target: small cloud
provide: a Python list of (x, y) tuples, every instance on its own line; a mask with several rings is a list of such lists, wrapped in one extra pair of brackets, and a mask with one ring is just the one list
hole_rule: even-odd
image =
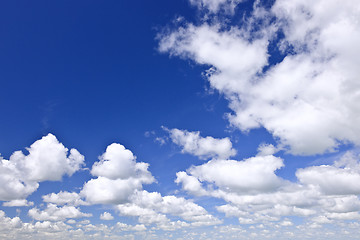
[(104, 212), (104, 213), (100, 215), (100, 219), (103, 220), (108, 220), (106, 221), (111, 220), (115, 219), (114, 218), (111, 214), (111, 213), (108, 212)]
[(17, 200), (13, 200), (6, 202), (3, 203), (3, 206), (8, 207), (19, 207), (28, 206), (32, 206), (35, 204), (32, 202), (30, 202), (25, 199), (15, 199)]

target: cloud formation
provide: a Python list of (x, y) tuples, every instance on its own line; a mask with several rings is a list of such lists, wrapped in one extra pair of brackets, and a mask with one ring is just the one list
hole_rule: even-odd
[(87, 202), (94, 204), (117, 204), (124, 203), (129, 201), (129, 197), (133, 194), (135, 190), (141, 190), (143, 184), (152, 184), (155, 180), (151, 173), (148, 170), (149, 164), (142, 162), (136, 162), (132, 152), (120, 144), (114, 143), (109, 145), (103, 155), (99, 157), (100, 162), (95, 162), (92, 168), (91, 173), (92, 175), (98, 177), (92, 179), (85, 183), (81, 192), (80, 195), (84, 197)]
[(175, 181), (182, 185), (182, 189), (195, 196), (209, 196), (225, 200), (228, 204), (217, 206), (217, 210), (223, 213), (228, 217), (237, 217), (240, 224), (253, 224), (267, 222), (277, 222), (287, 216), (312, 217), (317, 224), (322, 224), (336, 220), (358, 220), (360, 208), (359, 191), (357, 185), (359, 174), (359, 156), (352, 152), (348, 152), (332, 165), (312, 166), (296, 170), (297, 182), (291, 182), (278, 176), (275, 171), (284, 166), (282, 159), (272, 156), (259, 156), (241, 161), (229, 160), (212, 160), (207, 163), (189, 168), (186, 172), (179, 172)]
[[(255, 128), (264, 127), (279, 141), (279, 146), (287, 148), (293, 154), (311, 155), (336, 150), (339, 144), (350, 142), (360, 144), (360, 129), (358, 125), (360, 110), (356, 104), (359, 100), (359, 54), (360, 28), (359, 24), (360, 10), (356, 1), (348, 1), (341, 5), (337, 0), (325, 1), (289, 1), (277, 0), (270, 9), (265, 9), (256, 1), (251, 15), (242, 24), (232, 25), (212, 19), (196, 25), (189, 23), (182, 27), (161, 36), (159, 48), (161, 52), (167, 52), (173, 55), (191, 59), (197, 63), (211, 66), (206, 74), (212, 87), (225, 95), (233, 112), (227, 116), (231, 124), (245, 132)], [(277, 55), (283, 56), (275, 65), (271, 58)], [(278, 41), (274, 51), (269, 44)], [(192, 1), (201, 5), (202, 1)]]
[(49, 134), (41, 139), (36, 141), (26, 150), (30, 153), (26, 155), (21, 151), (16, 151), (11, 155), (9, 160), (1, 159), (0, 166), (0, 184), (3, 186), (0, 189), (0, 200), (6, 201), (17, 200), (22, 200), (35, 191), (39, 187), (39, 182), (48, 181), (60, 181), (64, 175), (71, 176), (84, 165), (84, 156), (79, 153), (76, 149), (71, 149), (70, 151), (61, 144), (54, 135)]
[(191, 154), (200, 158), (201, 159), (217, 158), (221, 158), (226, 159), (232, 156), (236, 155), (236, 150), (232, 147), (232, 143), (228, 137), (220, 139), (214, 138), (210, 136), (204, 137), (200, 136), (200, 132), (196, 131), (197, 132), (191, 132), (184, 130), (180, 130), (175, 128), (173, 129), (168, 129), (164, 128), (169, 132), (170, 138), (172, 142), (182, 147), (182, 152)]

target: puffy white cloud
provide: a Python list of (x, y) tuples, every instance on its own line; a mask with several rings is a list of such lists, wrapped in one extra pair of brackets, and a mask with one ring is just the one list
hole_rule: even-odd
[(34, 219), (36, 220), (43, 221), (55, 221), (64, 220), (70, 218), (75, 218), (90, 217), (93, 215), (89, 213), (82, 213), (79, 208), (77, 208), (73, 206), (68, 206), (58, 207), (54, 204), (48, 204), (45, 210), (40, 210), (37, 208), (33, 208), (29, 210), (28, 215)]
[[(264, 10), (257, 1), (253, 14), (246, 18), (241, 26), (229, 25), (225, 22), (219, 23), (215, 18), (198, 25), (189, 24), (161, 37), (159, 50), (173, 55), (192, 59), (197, 63), (211, 66), (207, 74), (211, 86), (225, 95), (233, 112), (228, 115), (230, 123), (243, 131), (264, 127), (279, 141), (281, 147), (286, 147), (291, 153), (307, 155), (337, 150), (338, 145), (345, 142), (360, 143), (360, 128), (358, 124), (360, 117), (360, 107), (356, 104), (360, 99), (358, 92), (360, 88), (359, 80), (360, 48), (358, 44), (360, 40), (360, 10), (356, 0), (350, 0), (340, 4), (337, 0), (304, 1), (300, 0), (293, 1), (277, 0), (270, 10)], [(280, 51), (286, 56), (276, 64), (267, 61)], [(269, 48), (268, 42), (280, 41), (275, 50)], [(281, 33), (284, 37), (279, 40), (277, 33)], [(226, 5), (228, 1), (220, 1)], [(200, 6), (202, 1), (196, 1)], [(263, 24), (258, 24), (260, 19)]]
[(11, 200), (24, 199), (38, 188), (38, 182), (47, 181), (58, 181), (62, 179), (62, 176), (66, 174), (70, 176), (74, 173), (79, 170), (84, 163), (84, 157), (75, 149), (71, 149), (69, 155), (67, 147), (66, 149), (63, 144), (58, 141), (54, 135), (49, 134), (41, 139), (33, 143), (27, 150), (30, 154), (26, 155), (21, 151), (16, 151), (11, 155), (9, 160), (0, 159), (0, 183), (3, 187), (0, 190), (0, 200), (9, 201)]
[(175, 181), (178, 184), (182, 183), (182, 188), (193, 195), (197, 195), (199, 196), (204, 195), (206, 194), (206, 190), (203, 188), (202, 184), (199, 180), (199, 179), (193, 176), (189, 176), (186, 172), (180, 171), (182, 172), (177, 172), (176, 175), (177, 177)]
[(101, 176), (106, 177), (110, 179), (126, 179), (135, 174), (135, 157), (130, 150), (126, 149), (121, 145), (116, 143), (112, 143), (114, 144), (109, 145), (103, 155), (99, 157), (100, 162), (95, 162), (93, 166), (91, 171), (92, 175), (97, 176)]
[(57, 194), (53, 193), (42, 196), (44, 202), (53, 203), (57, 205), (66, 205), (64, 204), (76, 206), (81, 205), (86, 205), (87, 203), (82, 200), (79, 194), (74, 192), (61, 191)]
[(134, 226), (127, 224), (119, 222), (115, 225), (115, 227), (113, 228), (118, 229), (122, 231), (145, 231), (147, 228), (142, 224), (138, 224)]
[[(266, 192), (275, 190), (282, 185), (284, 181), (275, 174), (276, 170), (284, 166), (283, 159), (272, 156), (258, 156), (241, 161), (229, 160), (212, 160), (204, 164), (198, 166), (194, 166), (187, 170), (191, 176), (195, 177), (200, 181), (204, 181), (209, 183), (213, 183), (220, 188), (227, 191), (233, 191), (241, 193), (254, 192)], [(185, 186), (194, 187), (189, 185), (189, 177), (184, 178), (182, 173), (178, 173), (177, 182), (185, 181)], [(192, 178), (192, 184), (196, 184), (195, 180)]]
[(115, 218), (110, 214), (112, 213), (106, 212), (105, 212), (101, 214), (100, 217), (101, 220), (112, 220)]
[(281, 149), (277, 149), (274, 145), (270, 144), (260, 144), (258, 148), (258, 154), (256, 155), (261, 156), (273, 155)]
[(84, 157), (75, 149), (71, 149), (68, 156), (68, 149), (64, 147), (64, 145), (59, 142), (54, 135), (48, 133), (48, 135), (33, 143), (27, 150), (30, 154), (25, 155), (20, 151), (15, 152), (10, 158), (10, 161), (14, 163), (19, 170), (25, 175), (26, 180), (38, 182), (45, 181), (58, 181), (62, 179), (62, 176), (66, 174), (70, 176), (75, 172), (79, 170), (84, 163)]
[(302, 169), (297, 170), (296, 175), (300, 182), (304, 184), (311, 185), (319, 187), (322, 192), (329, 195), (346, 195), (351, 194), (360, 195), (360, 188), (358, 183), (360, 182), (360, 164), (358, 161), (359, 156), (357, 156), (352, 152), (347, 152), (343, 157), (332, 166), (330, 165), (314, 166)]
[(142, 189), (142, 182), (136, 179), (131, 178), (129, 179), (118, 179), (114, 180), (103, 177), (97, 177), (99, 178), (89, 180), (84, 186), (80, 194), (85, 197), (88, 202), (95, 204), (115, 204), (124, 203), (129, 201), (129, 196), (133, 193), (135, 189)]
[(12, 200), (8, 202), (4, 202), (3, 205), (3, 206), (10, 207), (17, 207), (26, 206), (30, 206), (34, 205), (34, 202), (30, 202), (25, 199), (15, 199), (17, 200)]
[(161, 196), (161, 194), (156, 192), (148, 192), (144, 190), (142, 191), (138, 191), (133, 195), (131, 197), (131, 203), (117, 205), (117, 209), (121, 215), (130, 216), (139, 216), (139, 222), (146, 224), (151, 224), (156, 223), (158, 227), (163, 228), (161, 229), (184, 227), (190, 225), (189, 223), (179, 221), (177, 222), (171, 222), (166, 215), (168, 214), (179, 217), (195, 226), (208, 225), (213, 225), (221, 223), (221, 221), (207, 212), (204, 208), (185, 198), (173, 196)]
[[(358, 219), (360, 208), (360, 201), (358, 197), (357, 180), (360, 169), (358, 155), (353, 152), (347, 152), (332, 165), (312, 166), (297, 170), (296, 175), (299, 181), (295, 182), (287, 181), (277, 176), (275, 171), (284, 165), (281, 159), (270, 155), (253, 157), (242, 161), (228, 160), (213, 160), (198, 166), (192, 166), (185, 172), (178, 172), (176, 182), (182, 184), (182, 188), (189, 193), (196, 196), (209, 196), (225, 200), (228, 204), (216, 207), (218, 211), (224, 213), (226, 217), (237, 217), (241, 224), (250, 224), (279, 221), (278, 225), (284, 227), (281, 223), (282, 219), (289, 216), (311, 217), (316, 224), (322, 224), (327, 218), (330, 223), (334, 220)], [(326, 215), (326, 219), (320, 217)]]
[(117, 204), (129, 202), (129, 197), (133, 194), (135, 190), (141, 190), (143, 184), (148, 184), (153, 183), (155, 179), (148, 170), (149, 164), (142, 162), (136, 162), (134, 156), (130, 150), (125, 149), (125, 147), (119, 144), (114, 143), (109, 145), (103, 155), (99, 157), (100, 162), (95, 162), (91, 171), (93, 175), (98, 177), (90, 180), (84, 184), (83, 188), (80, 193), (87, 201), (93, 204)]
[(176, 144), (182, 147), (182, 152), (191, 154), (197, 156), (202, 159), (213, 158), (221, 158), (226, 159), (232, 156), (236, 155), (236, 150), (232, 148), (232, 144), (229, 138), (216, 139), (210, 136), (205, 137), (201, 137), (199, 132), (191, 132), (184, 130), (180, 130), (175, 128), (173, 129), (165, 129), (169, 132), (171, 140)]

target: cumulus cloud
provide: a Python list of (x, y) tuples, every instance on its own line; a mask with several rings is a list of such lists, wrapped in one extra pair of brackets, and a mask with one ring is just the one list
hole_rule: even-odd
[(29, 210), (28, 215), (32, 218), (36, 220), (43, 221), (55, 221), (64, 220), (70, 218), (75, 218), (90, 217), (93, 215), (89, 213), (82, 213), (79, 208), (77, 208), (73, 206), (68, 206), (58, 207), (54, 204), (48, 204), (45, 210), (40, 210), (37, 208), (33, 208)]
[(134, 156), (130, 150), (119, 144), (114, 143), (109, 145), (103, 155), (99, 157), (100, 162), (95, 162), (91, 171), (92, 175), (97, 176), (97, 178), (92, 179), (85, 183), (80, 193), (81, 196), (85, 197), (86, 201), (93, 204), (117, 204), (124, 203), (129, 201), (129, 197), (133, 194), (135, 190), (141, 190), (143, 184), (148, 184), (153, 183), (155, 179), (148, 170), (149, 164), (142, 162), (136, 162)]
[[(337, 0), (305, 1), (293, 1), (277, 0), (270, 9), (264, 9), (256, 2), (253, 13), (240, 25), (230, 25), (226, 22), (208, 21), (195, 25), (190, 23), (167, 34), (162, 35), (159, 47), (160, 51), (184, 58), (189, 58), (200, 64), (210, 65), (211, 67), (207, 74), (211, 87), (225, 94), (233, 111), (227, 116), (231, 124), (245, 132), (255, 128), (264, 127), (279, 141), (279, 146), (288, 148), (291, 153), (308, 155), (337, 150), (338, 144), (350, 142), (360, 144), (360, 127), (358, 126), (360, 109), (356, 104), (359, 100), (359, 53), (360, 29), (359, 25), (360, 11), (356, 0), (340, 4)], [(275, 64), (269, 60), (276, 53), (285, 56)], [(269, 47), (269, 42), (278, 41), (278, 45)], [(201, 5), (202, 1), (191, 1)]]
[(46, 181), (60, 181), (64, 175), (70, 176), (80, 169), (84, 162), (84, 157), (75, 149), (68, 150), (63, 144), (58, 141), (54, 135), (48, 134), (35, 142), (26, 150), (29, 152), (26, 156), (22, 151), (16, 151), (11, 155), (9, 160), (0, 159), (0, 182), (3, 187), (0, 190), (0, 200), (8, 201), (11, 200), (19, 200), (24, 199), (38, 188), (39, 182)]
[(304, 184), (319, 187), (322, 192), (328, 195), (347, 195), (351, 194), (358, 195), (360, 194), (360, 189), (359, 185), (360, 177), (360, 163), (358, 162), (359, 156), (354, 154), (353, 152), (348, 152), (338, 161), (336, 161), (334, 165), (328, 165), (314, 166), (302, 169), (300, 169), (295, 173), (300, 182)]
[(204, 164), (198, 166), (194, 166), (188, 169), (189, 177), (186, 173), (178, 172), (176, 182), (179, 183), (183, 183), (184, 189), (188, 189), (193, 192), (202, 189), (198, 182), (205, 182), (212, 183), (217, 187), (221, 189), (242, 193), (253, 192), (262, 192), (273, 191), (282, 185), (286, 181), (278, 177), (275, 173), (276, 170), (284, 166), (283, 159), (272, 156), (258, 156), (241, 161), (229, 160), (211, 160)]
[(112, 213), (106, 212), (105, 212), (101, 214), (100, 217), (101, 220), (112, 220), (115, 218), (110, 214)]
[(3, 205), (3, 206), (10, 207), (16, 207), (29, 206), (33, 206), (34, 204), (35, 203), (30, 201), (30, 202), (25, 199), (19, 199), (15, 200), (12, 200), (8, 202), (4, 202)]
[(353, 152), (348, 152), (331, 165), (312, 166), (296, 170), (297, 182), (291, 182), (283, 179), (276, 174), (276, 170), (283, 166), (283, 160), (270, 155), (253, 157), (242, 161), (228, 160), (212, 160), (202, 165), (190, 167), (186, 172), (178, 172), (176, 182), (182, 185), (182, 189), (195, 196), (209, 196), (225, 200), (228, 204), (217, 206), (218, 211), (224, 213), (226, 217), (237, 217), (240, 224), (251, 224), (269, 222), (280, 222), (283, 218), (288, 216), (311, 217), (317, 224), (326, 223), (327, 218), (329, 222), (333, 220), (358, 219), (360, 209), (359, 190), (357, 186), (360, 166), (358, 155)]
[(52, 193), (42, 196), (43, 201), (49, 203), (53, 203), (57, 205), (66, 205), (64, 204), (76, 206), (81, 205), (86, 205), (87, 203), (82, 200), (79, 194), (74, 192), (60, 191), (58, 194)]
[(236, 150), (232, 148), (232, 144), (229, 138), (225, 138), (219, 139), (211, 137), (212, 136), (202, 137), (200, 136), (200, 132), (196, 131), (197, 132), (191, 132), (184, 130), (180, 130), (175, 128), (173, 129), (168, 129), (164, 128), (169, 132), (171, 140), (176, 144), (182, 147), (182, 152), (191, 154), (197, 156), (202, 159), (215, 158), (221, 158), (226, 159), (232, 156), (236, 155)]
[[(171, 196), (161, 196), (161, 194), (156, 192), (148, 192), (144, 190), (135, 192), (131, 197), (130, 203), (117, 205), (117, 209), (120, 215), (129, 216), (135, 216), (139, 217), (139, 222), (145, 224), (157, 224), (161, 229), (175, 228), (179, 228), (192, 225), (194, 226), (211, 225), (215, 225), (221, 223), (221, 221), (207, 212), (204, 208), (191, 201), (181, 197)], [(167, 217), (168, 214), (174, 216), (179, 217), (187, 222), (182, 221), (172, 222)]]

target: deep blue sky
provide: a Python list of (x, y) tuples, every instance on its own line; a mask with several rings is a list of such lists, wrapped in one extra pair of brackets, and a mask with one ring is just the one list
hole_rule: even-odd
[(154, 130), (162, 134), (160, 126), (200, 131), (205, 135), (220, 137), (229, 136), (225, 131), (228, 124), (222, 115), (228, 110), (224, 99), (218, 94), (208, 94), (208, 84), (201, 76), (201, 71), (205, 69), (189, 62), (170, 57), (157, 51), (158, 42), (156, 36), (178, 16), (196, 20), (195, 9), (185, 1), (136, 1), (108, 1), (104, 3), (96, 1), (40, 1), (33, 3), (22, 1), (1, 2), (0, 13), (0, 29), (1, 39), (0, 72), (2, 91), (0, 98), (0, 106), (2, 117), (0, 144), (2, 156), (8, 158), (14, 150), (22, 149), (49, 132), (54, 134), (69, 147), (75, 147), (86, 156), (86, 162), (92, 164), (110, 142), (119, 142), (130, 148), (144, 162), (158, 161), (154, 155), (160, 146), (144, 136), (144, 132)]
[[(334, 43), (319, 33), (331, 33), (331, 25), (343, 30), (340, 19), (348, 19), (346, 14), (341, 18), (327, 19), (325, 15), (315, 7), (294, 2), (288, 5), (280, 0), (259, 1), (260, 14), (254, 17), (252, 12), (254, 0), (238, 3), (233, 13), (224, 11), (229, 1), (213, 12), (206, 4), (198, 8), (187, 0), (95, 1), (16, 1), (0, 1), (0, 156), (7, 160), (18, 149), (28, 154), (26, 148), (51, 132), (68, 148), (75, 148), (85, 157), (86, 169), (80, 170), (70, 177), (64, 176), (62, 181), (40, 182), (40, 187), (26, 198), (35, 203), (33, 207), (45, 209), (42, 195), (64, 191), (79, 193), (88, 181), (102, 175), (91, 175), (89, 171), (109, 144), (116, 142), (122, 144), (136, 155), (136, 161), (150, 163), (149, 170), (157, 181), (142, 187), (147, 191), (187, 198), (204, 207), (209, 213), (224, 221), (213, 226), (239, 225), (242, 215), (226, 217), (217, 207), (224, 204), (236, 206), (240, 213), (245, 206), (228, 199), (235, 196), (240, 198), (247, 194), (251, 197), (272, 192), (279, 199), (281, 207), (315, 209), (316, 214), (303, 221), (302, 214), (284, 211), (271, 216), (280, 216), (276, 223), (292, 220), (308, 229), (313, 218), (326, 216), (336, 222), (338, 209), (329, 209), (328, 200), (349, 201), (349, 206), (360, 206), (357, 186), (353, 187), (348, 195), (326, 195), (327, 185), (322, 186), (323, 169), (316, 166), (323, 164), (347, 181), (346, 174), (360, 178), (360, 170), (351, 170), (332, 164), (348, 150), (358, 157), (358, 137), (353, 137), (352, 130), (357, 130), (351, 118), (358, 116), (352, 102), (358, 96), (352, 91), (340, 92), (338, 88), (348, 76), (356, 76), (358, 70), (333, 68), (332, 59), (345, 62), (350, 58), (342, 38)], [(249, 161), (244, 159), (256, 156), (263, 162), (269, 155), (257, 156), (257, 148), (263, 142), (278, 147), (271, 156), (275, 159), (265, 166), (272, 170), (263, 176), (281, 187), (275, 190), (262, 182), (261, 167), (255, 164), (249, 172), (248, 183), (255, 191), (235, 190), (227, 186), (228, 175), (207, 169), (209, 178), (190, 172), (192, 166), (207, 166), (209, 158), (201, 159), (200, 146), (192, 152), (177, 142), (170, 132), (175, 128), (190, 131), (201, 131), (201, 137), (212, 136), (215, 140), (228, 138), (237, 154), (226, 156), (222, 166), (232, 163), (235, 167)], [(96, 204), (81, 207), (82, 212), (92, 213), (91, 224), (104, 223), (98, 217), (105, 211), (109, 211), (116, 218), (109, 223), (114, 224), (119, 221), (135, 225), (138, 217), (121, 215), (116, 209), (116, 205)], [(262, 127), (241, 132), (236, 126), (231, 126), (226, 114), (230, 112), (229, 104), (244, 104), (232, 113), (240, 114), (249, 110), (248, 120), (258, 121)], [(175, 184), (176, 173), (187, 170), (206, 187), (209, 193), (201, 196), (191, 193), (181, 184)], [(257, 72), (247, 79), (246, 61), (250, 61), (249, 73), (261, 60), (262, 55), (252, 57), (252, 52), (257, 52), (252, 45), (258, 40), (263, 40), (270, 45), (259, 45), (266, 53), (266, 61)], [(309, 150), (319, 128), (321, 139), (339, 141), (339, 150), (330, 145), (314, 153)], [(10, 217), (20, 216), (23, 222), (36, 222), (27, 212), (32, 206), (20, 207), (21, 214), (14, 207), (0, 207)], [(295, 200), (302, 189), (309, 190), (310, 200), (319, 204), (310, 207), (306, 199), (298, 205), (288, 202), (285, 196), (290, 192)], [(253, 218), (261, 204), (270, 211), (276, 208), (265, 200), (261, 203), (249, 204), (248, 218)], [(307, 108), (300, 108), (298, 115), (291, 111), (305, 102), (314, 109), (321, 109), (317, 113), (324, 119), (313, 119)], [(223, 84), (209, 86), (212, 78), (203, 75), (213, 65)], [(159, 49), (161, 37), (175, 35), (174, 44), (161, 53)], [(256, 80), (245, 89), (225, 89), (235, 79), (238, 83)], [(301, 168), (311, 171), (321, 177), (309, 179), (294, 174)], [(319, 77), (323, 72), (342, 77), (326, 84)], [(213, 49), (191, 44), (197, 36), (200, 40), (203, 35), (214, 37), (201, 40)], [(335, 45), (334, 58), (327, 59), (322, 49)], [(293, 150), (303, 143), (310, 156), (305, 156)], [(304, 79), (297, 79), (297, 67), (310, 72)], [(313, 35), (301, 32), (292, 39), (294, 28), (312, 31)], [(230, 196), (216, 196), (216, 189), (225, 189)], [(304, 62), (312, 60), (313, 66), (306, 68), (298, 56), (303, 56)], [(350, 117), (344, 117), (338, 107), (343, 105)], [(280, 9), (291, 9), (285, 14), (273, 7), (275, 1)], [(177, 215), (165, 214), (172, 220), (182, 219)], [(283, 73), (276, 75), (276, 69), (285, 65)], [(245, 67), (232, 63), (229, 59), (239, 60)], [(291, 124), (298, 119), (304, 119), (303, 125)], [(313, 14), (301, 21), (306, 10)], [(261, 82), (270, 81), (267, 88), (261, 88)], [(297, 88), (304, 89), (293, 96), (291, 91)], [(308, 132), (310, 136), (303, 136), (298, 127)], [(232, 180), (243, 189), (235, 174)], [(283, 161), (285, 167), (276, 167), (277, 161)], [(213, 58), (212, 51), (218, 51), (219, 59)], [(244, 62), (240, 57), (244, 51), (248, 58)], [(274, 80), (266, 75), (274, 69)], [(327, 108), (320, 104), (325, 101), (331, 102)], [(325, 60), (319, 64), (316, 53)], [(334, 103), (326, 97), (335, 94)], [(266, 187), (256, 189), (258, 181)], [(314, 55), (304, 47), (313, 47)], [(262, 106), (251, 109), (252, 103)], [(343, 210), (346, 214), (359, 211)], [(316, 86), (322, 87), (317, 96)], [(291, 182), (294, 189), (286, 189)], [(222, 43), (219, 39), (228, 41), (228, 45)], [(250, 231), (249, 225), (240, 225)], [(356, 158), (353, 165), (360, 166)], [(290, 14), (293, 4), (296, 11)], [(162, 145), (156, 138), (165, 140)], [(288, 69), (287, 60), (293, 64)], [(331, 6), (336, 9), (336, 0)], [(324, 120), (324, 127), (318, 123)], [(287, 116), (297, 116), (289, 120)], [(165, 211), (157, 209), (157, 214)], [(202, 232), (202, 228), (192, 230)], [(204, 2), (223, 2), (217, 0)], [(302, 39), (301, 33), (308, 37)], [(192, 32), (190, 26), (197, 30)]]

